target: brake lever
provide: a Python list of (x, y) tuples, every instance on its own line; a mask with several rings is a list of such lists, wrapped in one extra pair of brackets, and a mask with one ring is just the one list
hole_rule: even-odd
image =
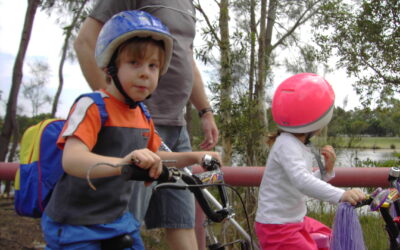
[(215, 170), (220, 169), (221, 165), (219, 161), (215, 158), (208, 154), (205, 154), (202, 159), (202, 163), (201, 165), (203, 169), (207, 171), (211, 171)]
[(178, 182), (172, 183), (160, 183), (156, 185), (153, 187), (153, 191), (158, 191), (158, 190), (163, 188), (180, 189), (187, 189), (190, 187), (186, 184), (182, 182), (184, 181), (181, 180), (176, 181)]
[[(209, 185), (214, 184), (223, 183), (223, 174), (219, 169), (217, 170), (209, 171), (197, 174), (192, 175), (191, 177), (195, 179), (199, 183), (198, 185), (202, 184), (203, 185)], [(156, 185), (153, 189), (155, 191), (160, 188), (167, 188), (182, 189), (186, 189), (190, 187), (190, 186), (186, 184), (183, 180), (181, 176), (175, 175), (174, 177), (174, 181), (173, 183), (167, 182), (160, 183)], [(201, 188), (203, 187), (198, 187)]]
[(182, 189), (186, 189), (189, 187), (182, 179), (183, 172), (176, 168), (170, 168), (168, 169), (169, 173), (169, 180), (166, 182), (160, 182), (156, 185), (153, 187), (153, 191), (157, 191), (158, 189), (165, 188)]

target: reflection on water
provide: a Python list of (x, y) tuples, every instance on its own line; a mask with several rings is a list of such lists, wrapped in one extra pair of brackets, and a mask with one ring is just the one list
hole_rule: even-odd
[(359, 162), (368, 160), (375, 161), (381, 161), (398, 159), (392, 154), (398, 151), (394, 149), (340, 149), (336, 149), (337, 158), (335, 166), (338, 167), (353, 167), (359, 165)]

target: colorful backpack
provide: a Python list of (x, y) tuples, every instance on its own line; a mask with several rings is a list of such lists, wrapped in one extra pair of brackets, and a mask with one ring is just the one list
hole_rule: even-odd
[[(16, 174), (15, 181), (15, 199), (14, 204), (16, 212), (22, 216), (34, 217), (36, 218), (41, 217), (44, 210), (50, 198), (52, 192), (57, 182), (64, 172), (61, 161), (62, 157), (62, 150), (57, 147), (56, 143), (60, 133), (66, 120), (54, 119), (47, 119), (27, 129), (22, 136), (20, 147), (20, 166)], [(94, 92), (88, 94), (84, 94), (78, 97), (75, 102), (81, 98), (86, 96), (92, 98), (98, 107), (100, 112), (102, 126), (108, 117), (105, 107), (104, 101), (100, 93)]]

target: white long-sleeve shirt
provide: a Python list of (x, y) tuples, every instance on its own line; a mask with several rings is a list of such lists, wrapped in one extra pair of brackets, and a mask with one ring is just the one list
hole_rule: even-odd
[[(320, 179), (320, 171), (312, 172), (313, 155), (309, 147), (305, 146), (300, 140), (290, 133), (281, 133), (277, 138), (270, 152), (259, 190), (258, 207), (256, 215), (256, 221), (265, 224), (280, 224), (302, 222), (307, 212), (305, 200), (307, 196), (334, 203), (338, 203), (344, 192), (343, 189), (337, 188), (326, 182)], [(324, 180), (328, 180), (334, 176), (329, 172)]]

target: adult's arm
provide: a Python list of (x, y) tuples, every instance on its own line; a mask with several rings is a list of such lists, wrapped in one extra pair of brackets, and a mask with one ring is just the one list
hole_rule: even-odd
[(194, 164), (201, 164), (204, 156), (207, 154), (212, 156), (214, 158), (221, 162), (221, 158), (219, 153), (211, 151), (204, 151), (182, 152), (176, 152), (158, 151), (157, 154), (162, 160), (171, 160), (176, 161), (170, 165), (166, 164), (167, 166), (171, 166), (179, 168), (183, 168)]
[(103, 25), (104, 24), (95, 19), (88, 16), (82, 25), (77, 37), (74, 43), (74, 48), (82, 71), (85, 78), (89, 85), (93, 90), (97, 90), (101, 88), (105, 88), (107, 84), (104, 72), (99, 68), (97, 66), (95, 59), (95, 50), (97, 38)]
[[(203, 81), (200, 72), (194, 59), (192, 59), (193, 69), (194, 83), (190, 99), (191, 102), (195, 107), (198, 111), (211, 107), (210, 106), (208, 99), (206, 95)], [(205, 112), (201, 117), (202, 128), (204, 135), (204, 139), (200, 145), (203, 150), (209, 150), (213, 148), (218, 142), (219, 132), (215, 122), (213, 112)]]

